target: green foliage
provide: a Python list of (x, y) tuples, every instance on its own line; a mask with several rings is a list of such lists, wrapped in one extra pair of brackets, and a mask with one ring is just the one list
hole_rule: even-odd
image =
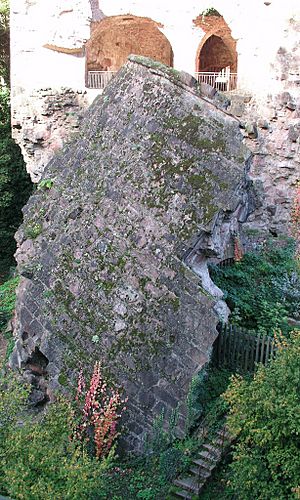
[(15, 306), (15, 302), (16, 296), (15, 290), (19, 283), (19, 277), (14, 277), (3, 283), (0, 287), (0, 331), (4, 327), (7, 322), (11, 317)]
[(295, 258), (295, 246), (293, 240), (288, 240), (280, 249), (273, 246), (274, 242), (270, 240), (266, 248), (259, 253), (246, 254), (241, 261), (224, 268), (220, 268), (216, 266), (211, 266), (211, 276), (214, 282), (224, 291), (227, 304), (232, 311), (231, 322), (250, 329), (271, 335), (276, 329), (288, 333), (290, 329), (286, 317), (296, 312), (300, 302), (300, 285), (298, 264)]
[(201, 491), (201, 500), (230, 500), (237, 499), (232, 488), (230, 484), (229, 465), (232, 461), (232, 457), (231, 453), (227, 453), (223, 459), (213, 472), (211, 480), (206, 483), (204, 487)]
[(173, 481), (179, 473), (184, 468), (186, 464), (186, 460), (184, 455), (180, 449), (175, 447), (171, 447), (163, 452), (160, 456), (159, 461), (159, 469), (160, 473), (165, 480), (169, 482)]
[(8, 346), (6, 356), (7, 357), (11, 354), (12, 348), (14, 344), (14, 340), (10, 332), (6, 332), (5, 328), (8, 322), (12, 315), (15, 306), (16, 294), (15, 290), (19, 282), (19, 277), (14, 277), (3, 283), (0, 287), (0, 335), (4, 336), (8, 342)]
[(50, 190), (53, 185), (53, 180), (49, 179), (44, 179), (40, 181), (38, 185), (38, 189), (43, 190)]
[(219, 420), (224, 414), (226, 410), (226, 403), (219, 397), (226, 389), (228, 385), (230, 376), (232, 372), (226, 369), (219, 369), (209, 366), (209, 367), (200, 371), (193, 379), (190, 388), (187, 400), (188, 415), (187, 420), (187, 427), (192, 430), (194, 426), (196, 426), (200, 419), (209, 414), (212, 416), (212, 426), (218, 424)]
[(174, 443), (176, 439), (176, 435), (175, 431), (178, 420), (178, 412), (176, 408), (171, 414), (169, 420), (166, 425), (164, 411), (162, 410), (160, 414), (155, 418), (151, 434), (146, 436), (145, 441), (145, 454), (152, 454), (157, 456), (166, 450)]
[(210, 16), (221, 17), (221, 15), (217, 10), (212, 7), (210, 8), (208, 8), (201, 13), (200, 15), (203, 17)]
[(157, 417), (154, 423), (152, 432), (147, 441), (145, 448), (145, 453), (140, 457), (136, 458), (132, 458), (124, 462), (120, 462), (113, 472), (106, 476), (105, 485), (105, 489), (102, 489), (100, 498), (110, 498), (113, 500), (122, 500), (125, 498), (129, 500), (143, 499), (160, 500), (164, 500), (168, 497), (168, 493), (173, 479), (190, 465), (191, 446), (195, 443), (191, 440), (178, 441), (175, 435), (175, 428), (177, 421), (177, 413), (175, 410), (167, 423), (163, 412)]
[[(33, 500), (44, 499), (81, 499), (95, 498), (97, 491), (102, 490), (104, 473), (110, 465), (111, 458), (101, 461), (89, 457), (84, 449), (69, 438), (74, 432), (74, 421), (70, 403), (63, 399), (59, 399), (48, 407), (48, 411), (38, 419), (30, 419), (20, 415), (20, 408), (24, 408), (28, 394), (28, 388), (21, 386), (17, 379), (10, 375), (2, 379), (0, 385), (0, 492), (16, 499), (29, 498)], [(22, 425), (17, 425), (22, 416)]]
[(300, 464), (299, 450), (300, 446), (300, 393), (299, 389), (300, 371), (300, 331), (293, 334), (291, 340), (279, 350), (275, 359), (266, 367), (261, 365), (250, 382), (238, 376), (235, 377), (225, 395), (225, 399), (229, 403), (231, 408), (228, 423), (231, 432), (239, 438), (234, 450), (231, 468), (231, 484), (239, 500), (246, 500), (253, 498), (260, 500), (276, 500), (286, 498), (299, 498), (300, 488), (299, 478)]
[(25, 237), (28, 239), (34, 239), (38, 237), (41, 233), (42, 231), (42, 225), (39, 223), (34, 223), (32, 224), (27, 226), (24, 231)]
[(165, 500), (168, 487), (162, 480), (158, 473), (157, 462), (151, 461), (146, 461), (143, 459), (133, 459), (125, 463), (121, 463), (110, 473), (106, 475), (103, 487), (97, 494), (97, 500), (104, 500), (108, 499), (117, 500), (134, 500), (138, 499)]
[(203, 414), (204, 410), (203, 400), (205, 399), (207, 378), (208, 378), (207, 370), (204, 367), (198, 374), (193, 377), (191, 382), (187, 399), (187, 428), (191, 429)]
[(22, 220), (22, 215), (21, 210), (28, 198), (32, 189), (32, 185), (29, 177), (25, 170), (24, 163), (20, 150), (11, 137), (10, 115), (9, 92), (1, 90), (0, 93), (0, 239), (1, 243), (0, 250), (0, 281), (2, 275), (6, 274), (10, 266), (14, 264), (13, 255), (16, 249), (16, 245), (14, 239), (14, 234)]
[(3, 447), (3, 442), (15, 427), (18, 421), (18, 417), (24, 408), (25, 408), (29, 392), (29, 387), (25, 384), (21, 384), (17, 377), (11, 372), (0, 376), (0, 446)]
[(122, 500), (125, 498), (128, 500), (145, 499), (158, 500), (166, 500), (173, 480), (176, 477), (182, 472), (188, 469), (191, 463), (190, 454), (190, 450), (183, 446), (183, 442), (178, 441), (169, 448), (156, 455), (150, 455), (137, 458), (136, 457), (120, 463), (105, 476), (104, 485), (101, 490), (97, 495), (97, 499), (103, 499)]
[(9, 86), (10, 77), (10, 73), (9, 54), (10, 50), (9, 23), (9, 0), (0, 0), (0, 78), (3, 78), (5, 85)]

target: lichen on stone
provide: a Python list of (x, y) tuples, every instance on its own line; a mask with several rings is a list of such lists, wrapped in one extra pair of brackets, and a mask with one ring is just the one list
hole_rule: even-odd
[[(132, 57), (107, 87), (103, 96), (96, 99), (83, 120), (76, 138), (46, 167), (44, 178), (54, 180), (52, 188), (32, 197), (24, 211), (24, 223), (17, 235), (19, 245), (18, 256), (21, 267), (34, 263), (34, 272), (25, 274), (18, 295), (15, 333), (18, 339), (10, 364), (25, 369), (36, 345), (48, 361), (47, 376), (36, 382), (36, 387), (44, 387), (50, 395), (57, 389), (66, 390), (74, 384), (81, 363), (89, 370), (99, 358), (110, 380), (123, 388), (128, 398), (127, 420), (132, 420), (126, 439), (129, 448), (140, 449), (143, 433), (133, 429), (149, 430), (163, 406), (167, 415), (178, 405), (180, 415), (178, 431), (184, 430), (185, 400), (191, 378), (209, 359), (219, 317), (213, 309), (218, 298), (203, 290), (200, 275), (185, 257), (192, 252), (221, 255), (232, 225), (237, 224), (240, 211), (247, 203), (248, 184), (243, 163), (235, 161), (235, 157), (247, 159), (237, 121), (204, 100), (175, 74), (164, 66)], [(30, 254), (26, 255), (26, 228), (31, 220), (37, 223), (42, 217), (43, 231), (31, 244)], [(224, 240), (218, 251), (216, 242), (221, 233)], [(226, 229), (220, 229), (226, 214)], [(228, 223), (229, 213), (233, 221)]]

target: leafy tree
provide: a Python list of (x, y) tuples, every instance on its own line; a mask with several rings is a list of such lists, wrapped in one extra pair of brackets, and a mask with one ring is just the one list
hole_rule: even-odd
[(295, 332), (288, 343), (281, 345), (275, 359), (267, 366), (260, 366), (252, 380), (243, 380), (239, 375), (234, 378), (224, 397), (231, 407), (228, 423), (231, 433), (239, 438), (234, 448), (233, 459), (231, 466), (231, 485), (234, 489), (239, 500), (248, 500), (252, 498), (259, 500), (275, 500), (299, 498), (300, 492), (300, 456), (299, 452), (300, 442), (300, 332)]
[(0, 278), (14, 262), (13, 257), (16, 247), (14, 239), (14, 235), (18, 227), (22, 220), (22, 214), (21, 210), (28, 198), (32, 189), (32, 185), (29, 176), (26, 172), (22, 155), (20, 149), (11, 137), (10, 114), (9, 92), (3, 89), (0, 93), (0, 239), (1, 243), (0, 250)]
[(0, 281), (2, 280), (10, 266), (14, 263), (13, 257), (16, 247), (14, 240), (14, 234), (22, 219), (21, 209), (28, 199), (31, 189), (31, 183), (29, 177), (26, 173), (23, 159), (20, 150), (11, 137), (9, 90), (9, 83), (10, 77), (9, 70), (10, 66), (9, 39), (9, 0), (0, 0), (0, 239), (1, 243), (0, 250)]
[(0, 494), (8, 495), (15, 499), (25, 499), (38, 500), (42, 499), (75, 500), (98, 498), (97, 492), (103, 488), (104, 474), (110, 466), (111, 456), (101, 461), (90, 457), (82, 446), (69, 437), (74, 434), (75, 426), (72, 409), (70, 403), (62, 398), (49, 405), (48, 411), (42, 417), (31, 419), (20, 411), (25, 408), (28, 392), (28, 387), (23, 387), (14, 376), (10, 375), (0, 380)]
[(9, 87), (10, 75), (9, 50), (10, 48), (9, 25), (9, 0), (0, 0), (0, 85), (1, 83), (1, 77), (5, 84)]

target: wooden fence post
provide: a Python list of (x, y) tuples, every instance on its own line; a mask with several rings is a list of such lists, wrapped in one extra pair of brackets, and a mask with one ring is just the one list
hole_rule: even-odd
[(220, 330), (219, 336), (215, 345), (215, 359), (218, 367), (226, 367), (244, 372), (251, 372), (255, 370), (257, 363), (267, 364), (274, 356), (276, 349), (275, 340), (265, 334), (261, 335), (260, 333), (256, 334), (252, 332), (235, 325), (227, 324), (223, 324)]

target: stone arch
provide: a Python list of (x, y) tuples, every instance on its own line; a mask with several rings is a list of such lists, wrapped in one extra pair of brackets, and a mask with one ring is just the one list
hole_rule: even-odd
[(87, 71), (117, 71), (125, 62), (129, 54), (134, 54), (146, 56), (163, 63), (169, 66), (173, 66), (173, 51), (170, 43), (163, 33), (159, 29), (160, 25), (154, 21), (148, 18), (129, 15), (107, 17), (99, 22), (92, 23), (91, 34), (91, 38), (86, 44), (86, 67)]
[(198, 71), (203, 72), (218, 72), (225, 68), (229, 66), (233, 72), (236, 65), (236, 61), (234, 56), (226, 44), (220, 36), (212, 35), (207, 38), (205, 42), (202, 46), (198, 56)]
[(205, 16), (201, 15), (194, 20), (194, 24), (205, 32), (205, 35), (201, 41), (198, 48), (196, 58), (196, 72), (204, 72), (209, 71), (218, 72), (222, 69), (229, 66), (232, 73), (237, 72), (237, 61), (236, 40), (234, 40), (231, 34), (231, 30), (224, 19), (221, 15), (209, 15)]

